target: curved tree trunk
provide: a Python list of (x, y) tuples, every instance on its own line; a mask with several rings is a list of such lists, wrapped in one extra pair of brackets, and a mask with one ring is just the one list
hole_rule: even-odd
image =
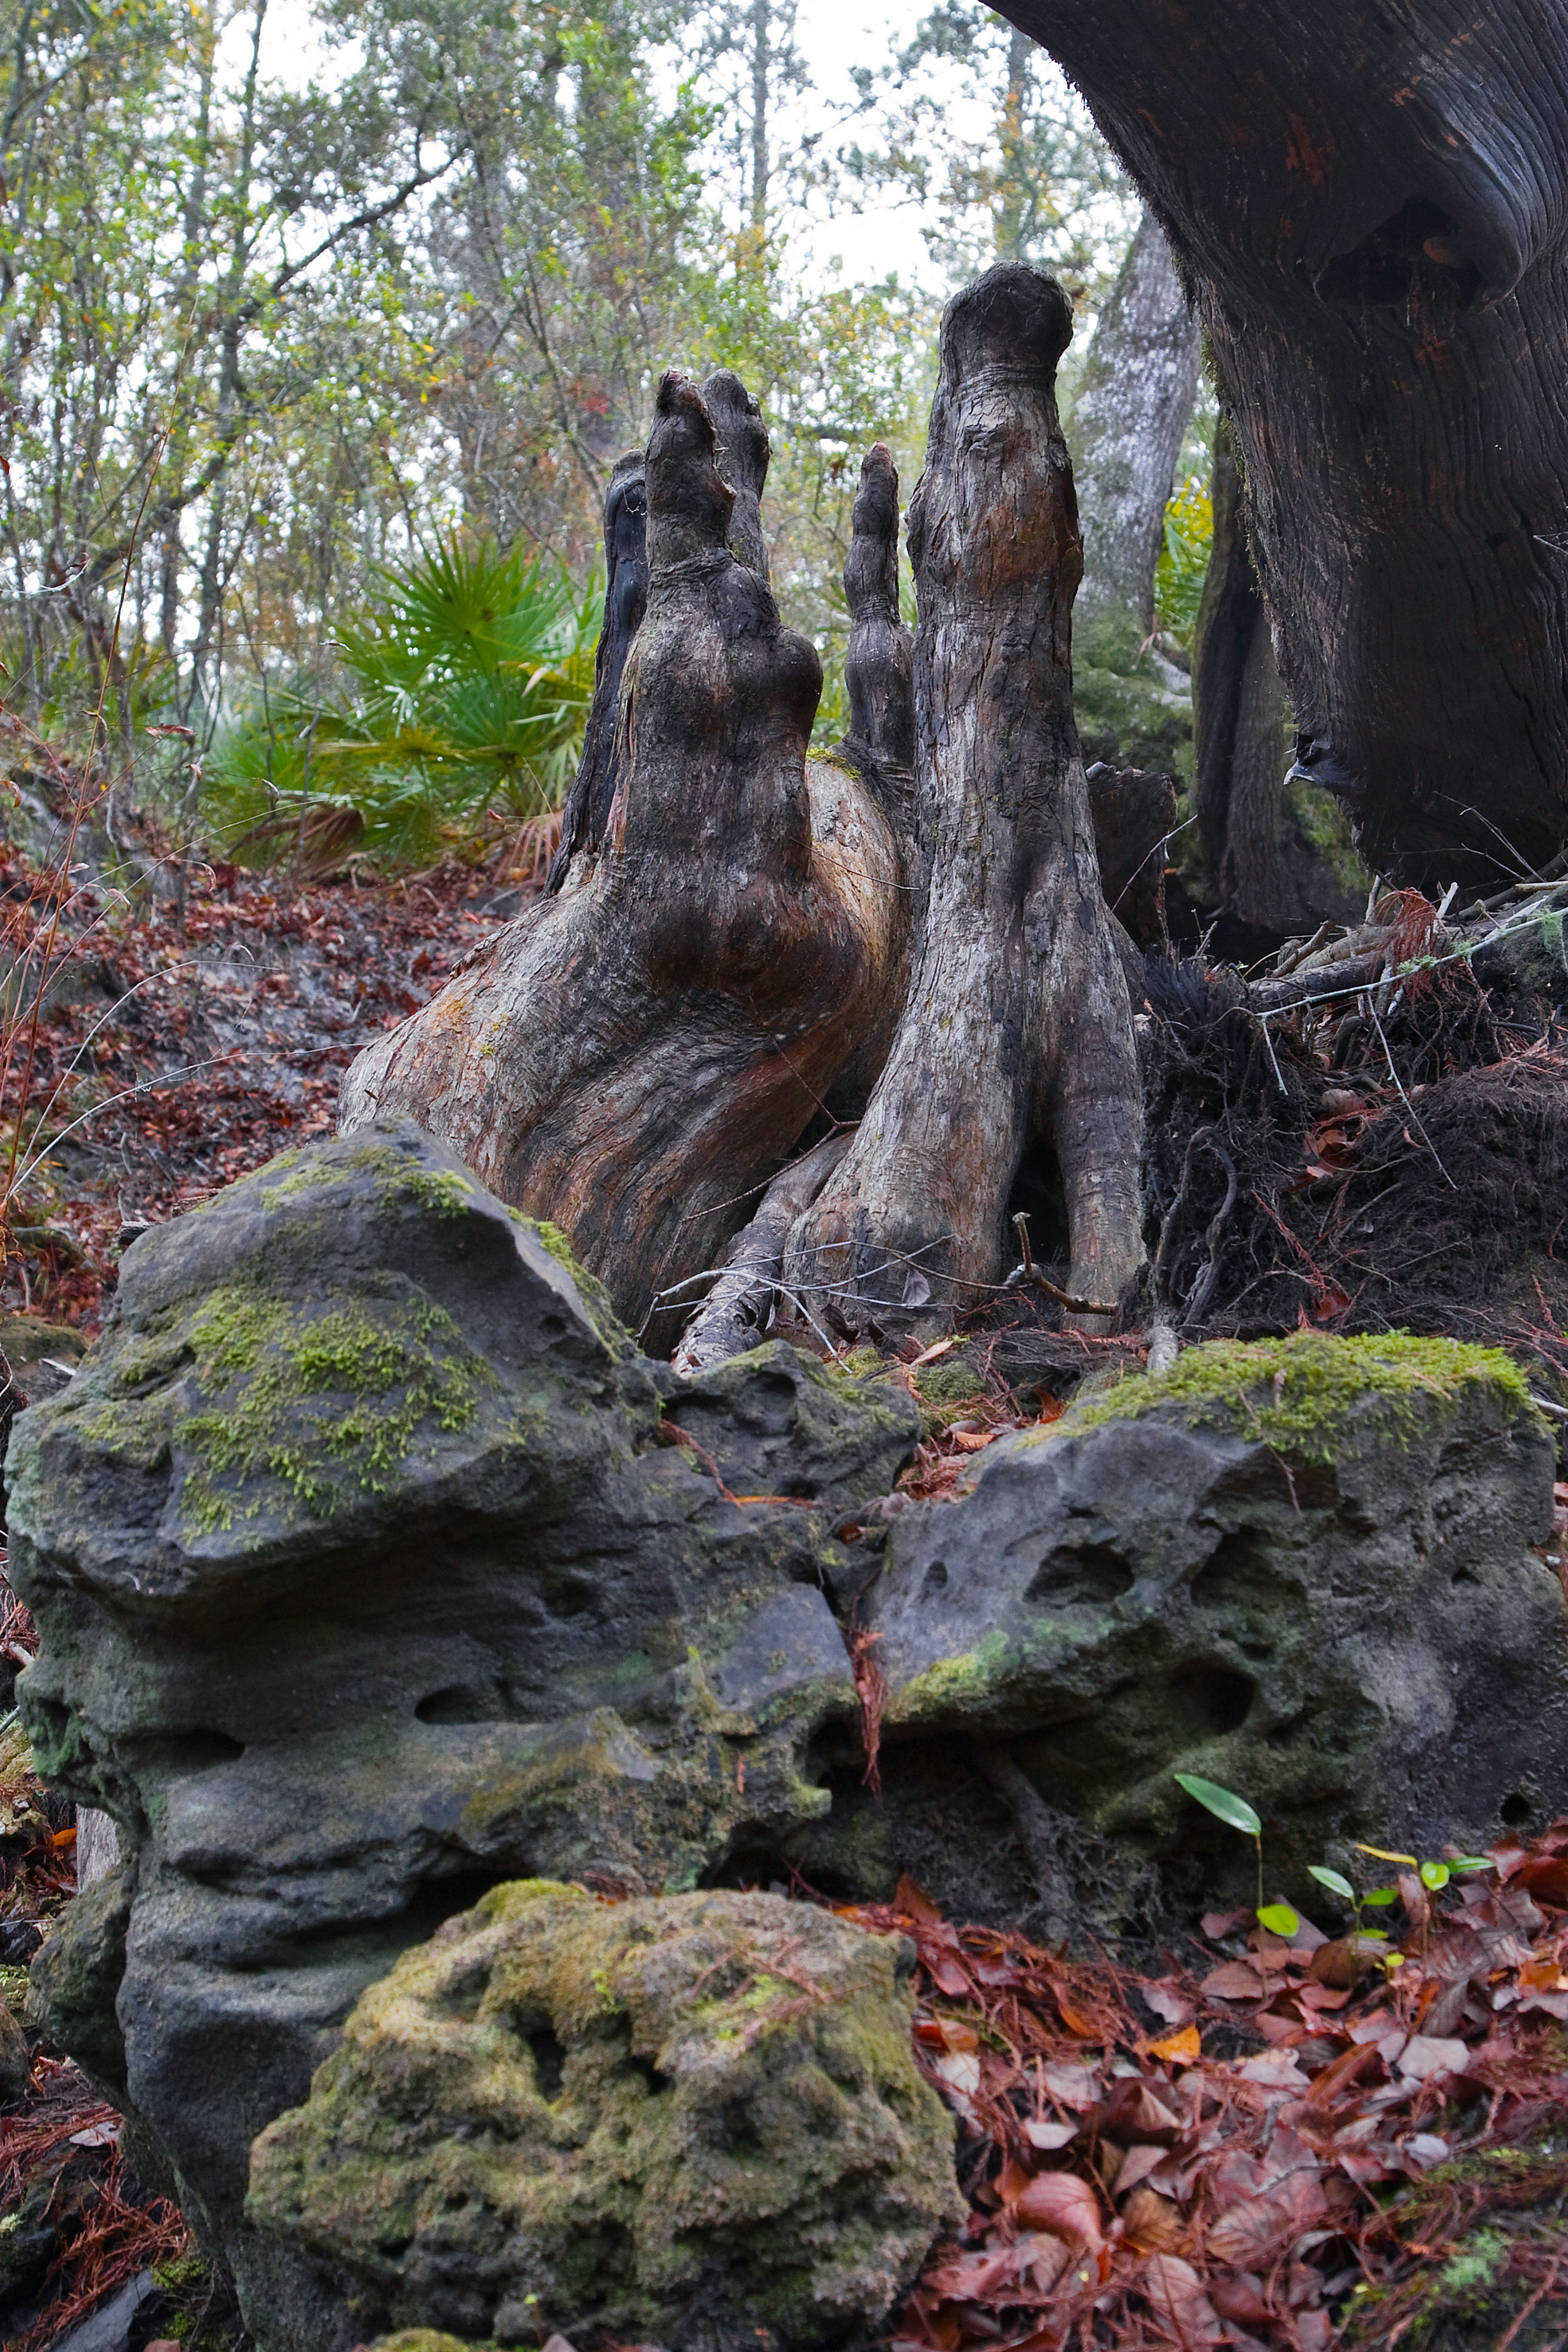
[(1159, 222), (1145, 209), (1112, 292), (1100, 314), (1068, 426), (1084, 553), (1084, 574), (1074, 611), (1078, 631), (1108, 608), (1133, 613), (1145, 636), (1153, 627), (1154, 577), (1174, 472), (1194, 403), (1200, 359), (1200, 332)]
[(1213, 478), (1214, 542), (1194, 642), (1193, 668), (1196, 760), (1195, 801), (1206, 864), (1226, 910), (1251, 927), (1287, 934), (1313, 929), (1324, 920), (1351, 921), (1359, 915), (1368, 892), (1339, 804), (1320, 786), (1286, 778), (1291, 763), (1289, 714), (1247, 536), (1243, 487), (1228, 419), (1221, 418), (1215, 437)]
[(1070, 310), (1055, 282), (1017, 265), (1001, 265), (953, 299), (945, 311), (926, 469), (910, 508), (910, 541), (920, 602), (915, 674), (919, 824), (930, 849), (930, 880), (908, 1000), (889, 1059), (850, 1149), (790, 1239), (785, 1277), (853, 1324), (902, 1314), (948, 1317), (1002, 1276), (1008, 1193), (1026, 1150), (1048, 1140), (1057, 1152), (1069, 1210), (1072, 1292), (1113, 1303), (1142, 1261), (1138, 1191), (1141, 1097), (1128, 991), (1100, 889), (1087, 787), (1071, 710), (1069, 614), (1081, 562), (1070, 475), (1054, 403), (1055, 367), (1071, 331)]
[[(868, 732), (838, 759), (805, 761), (822, 678), (815, 648), (784, 626), (759, 572), (731, 551), (741, 500), (717, 472), (715, 419), (695, 386), (673, 373), (663, 380), (647, 458), (648, 590), (646, 617), (624, 665), (615, 747), (616, 785), (596, 853), (574, 856), (561, 887), (497, 934), (424, 1010), (360, 1055), (343, 1079), (341, 1125), (402, 1112), (445, 1138), (504, 1200), (562, 1224), (634, 1327), (664, 1286), (710, 1265), (831, 1091), (867, 1087), (884, 1055), (903, 994), (910, 918), (900, 814), (907, 797), (897, 758), (883, 774), (878, 712), (897, 653), (878, 600), (897, 525), (896, 482), (886, 449), (870, 453), (858, 517), (852, 577), (869, 580), (859, 641), (870, 672), (858, 689)], [(750, 530), (767, 449), (755, 406), (730, 378), (714, 403), (736, 431), (731, 461), (751, 476)]]
[(1568, 829), (1568, 15), (1538, 0), (1415, 0), (1400, 8), (1358, 0), (1330, 9), (1276, 0), (1004, 0), (1003, 13), (1057, 55), (1143, 189), (1195, 290), (1247, 472), (1254, 547), (1310, 776), (1337, 791), (1353, 817), (1368, 864), (1412, 881), (1480, 880), (1549, 860)]

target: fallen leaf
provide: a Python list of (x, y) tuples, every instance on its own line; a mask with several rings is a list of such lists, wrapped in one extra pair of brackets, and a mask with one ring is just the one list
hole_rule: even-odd
[(1416, 2034), (1412, 2036), (1397, 2054), (1396, 2063), (1401, 2074), (1419, 2081), (1428, 2081), (1462, 2073), (1469, 2062), (1468, 2047), (1462, 2040), (1431, 2037)]
[(1184, 2344), (1215, 2342), (1225, 2331), (1193, 2265), (1179, 2256), (1160, 2252), (1150, 2258), (1140, 2283), (1144, 2294), (1156, 2314), (1169, 2320)]
[(1236, 1960), (1224, 1963), (1213, 1970), (1203, 1979), (1201, 1989), (1208, 1996), (1226, 2000), (1254, 2000), (1261, 1998), (1265, 1989), (1265, 1979), (1258, 1967), (1251, 1962)]
[(1205, 2247), (1213, 2256), (1241, 2270), (1265, 2270), (1275, 2257), (1322, 2220), (1328, 2209), (1318, 2170), (1305, 2168), (1290, 2173), (1264, 2195), (1229, 2208), (1207, 2229)]
[(1175, 2063), (1189, 2063), (1196, 2061), (1201, 2054), (1201, 2035), (1196, 2025), (1187, 2025), (1179, 2031), (1149, 2044), (1149, 2052), (1152, 2056)]
[(1048, 2122), (1027, 2118), (1021, 2126), (1022, 2134), (1036, 2149), (1047, 2152), (1056, 2151), (1068, 2145), (1079, 2137), (1080, 2126), (1070, 2122)]
[(1141, 2186), (1134, 2188), (1121, 2210), (1126, 2239), (1141, 2248), (1152, 2252), (1173, 2252), (1191, 2234), (1178, 2205), (1148, 2187)]
[(1013, 2209), (1022, 2221), (1098, 2252), (1104, 2240), (1099, 2197), (1089, 2184), (1073, 2173), (1046, 2171), (1030, 2181)]

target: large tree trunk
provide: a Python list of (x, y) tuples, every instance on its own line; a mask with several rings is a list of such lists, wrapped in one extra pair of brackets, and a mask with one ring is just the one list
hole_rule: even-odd
[(1335, 788), (1353, 815), (1368, 864), (1413, 880), (1479, 879), (1549, 860), (1568, 834), (1568, 14), (1540, 0), (1345, 2), (1334, 9), (1268, 0), (1005, 0), (1003, 12), (1058, 56), (1139, 182), (1195, 289), (1247, 476), (1255, 551), (1310, 776)]
[(1196, 393), (1201, 337), (1163, 231), (1153, 215), (1145, 209), (1111, 294), (1100, 315), (1068, 427), (1084, 550), (1084, 574), (1074, 614), (1078, 631), (1104, 611), (1119, 608), (1132, 614), (1145, 636), (1153, 629), (1154, 573), (1163, 541), (1165, 509)]
[(1214, 545), (1194, 641), (1193, 666), (1195, 751), (1195, 802), (1205, 862), (1226, 911), (1250, 928), (1284, 934), (1314, 929), (1323, 921), (1349, 922), (1361, 913), (1369, 888), (1338, 803), (1322, 787), (1286, 777), (1291, 763), (1289, 713), (1247, 535), (1243, 488), (1228, 420), (1222, 418), (1216, 432), (1213, 472)]
[[(897, 816), (907, 796), (897, 761), (885, 785), (875, 733), (838, 760), (805, 762), (822, 677), (815, 648), (784, 626), (759, 572), (731, 552), (736, 512), (755, 531), (755, 515), (717, 473), (714, 419), (694, 384), (667, 374), (647, 456), (648, 585), (646, 618), (624, 665), (616, 751), (616, 782), (597, 855), (574, 856), (562, 887), (498, 934), (423, 1010), (360, 1056), (342, 1082), (342, 1126), (402, 1112), (439, 1134), (507, 1201), (563, 1225), (634, 1326), (664, 1286), (711, 1264), (835, 1086), (865, 1088), (884, 1054), (902, 995), (910, 916)], [(898, 511), (890, 458), (880, 447), (865, 461), (873, 493), (857, 504), (858, 572), (880, 582)], [(753, 404), (731, 414), (759, 486), (767, 449)], [(868, 619), (874, 663), (889, 658), (881, 612)]]
[(974, 1303), (1003, 1274), (1009, 1191), (1027, 1150), (1054, 1146), (1068, 1200), (1073, 1293), (1113, 1303), (1142, 1261), (1138, 1194), (1141, 1098), (1128, 989), (1100, 891), (1087, 787), (1070, 706), (1070, 604), (1082, 564), (1070, 475), (1054, 403), (1055, 367), (1071, 331), (1070, 310), (1056, 283), (1018, 265), (1000, 265), (954, 299), (945, 312), (926, 468), (911, 506), (909, 536), (921, 610), (915, 658), (917, 804), (931, 871), (909, 997), (889, 1056), (851, 1148), (790, 1238), (786, 1278), (851, 1324), (944, 1315)]

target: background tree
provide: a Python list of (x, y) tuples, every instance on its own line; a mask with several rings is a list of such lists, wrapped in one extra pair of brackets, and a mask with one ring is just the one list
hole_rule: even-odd
[(1218, 0), (1009, 0), (1008, 16), (1062, 62), (1143, 189), (1194, 283), (1244, 469), (1253, 550), (1302, 741), (1300, 767), (1352, 810), (1370, 864), (1426, 883), (1489, 879), (1552, 859), (1568, 834), (1568, 419), (1551, 391), (1568, 367), (1568, 21), (1525, 0), (1507, 0), (1479, 16), (1443, 0), (1391, 12), (1364, 0), (1311, 17), (1289, 0), (1258, 0), (1241, 14)]

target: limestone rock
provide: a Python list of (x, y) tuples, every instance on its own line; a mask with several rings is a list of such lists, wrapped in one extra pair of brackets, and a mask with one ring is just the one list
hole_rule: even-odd
[(950, 2116), (916, 2070), (910, 2048), (909, 1946), (776, 1896), (717, 1893), (605, 1905), (577, 1890), (528, 1884), (500, 1888), (400, 1962), (362, 1998), (304, 2104), (264, 2132), (253, 2150), (251, 2219), (349, 2270), (364, 2315), (513, 2346), (557, 2327), (681, 2347), (829, 2346), (863, 2336), (908, 2286), (939, 2231), (960, 2219)]
[[(42, 1775), (116, 1820), (123, 1862), (64, 1930), (59, 2032), (167, 2150), (182, 2200), (227, 2252), (261, 2352), (329, 2352), (352, 2343), (338, 2283), (254, 2240), (241, 2220), (250, 2140), (299, 2101), (356, 1997), (405, 1949), (496, 1882), (544, 1874), (644, 1888), (690, 1886), (738, 1848), (770, 1847), (826, 1806), (812, 1745), (826, 1721), (854, 1722), (857, 1699), (830, 1595), (855, 1568), (832, 1530), (889, 1485), (919, 1431), (913, 1405), (892, 1391), (841, 1384), (777, 1344), (690, 1384), (639, 1355), (559, 1238), (496, 1202), (444, 1149), (411, 1128), (379, 1127), (287, 1156), (128, 1249), (110, 1322), (64, 1394), (21, 1415), (10, 1454), (12, 1578), (40, 1624), (43, 1654), (18, 1685)], [(802, 1495), (821, 1508), (725, 1496)]]
[[(1243, 1793), (1264, 1817), (1269, 1876), (1298, 1903), (1312, 1900), (1306, 1863), (1352, 1864), (1350, 1839), (1438, 1854), (1448, 1841), (1473, 1851), (1510, 1826), (1550, 1818), (1568, 1793), (1568, 1646), (1562, 1587), (1536, 1549), (1551, 1531), (1553, 1444), (1517, 1369), (1503, 1356), (1435, 1339), (1337, 1339), (1305, 1333), (1283, 1341), (1194, 1349), (1164, 1379), (1131, 1381), (1048, 1428), (1004, 1439), (979, 1454), (960, 1499), (908, 1507), (896, 1517), (881, 1574), (862, 1605), (887, 1683), (880, 1816), (850, 1787), (828, 1823), (796, 1833), (802, 1864), (890, 1888), (896, 1869), (913, 1867), (963, 1916), (1016, 1914), (1021, 1889), (998, 1887), (975, 1806), (954, 1793), (976, 1734), (1005, 1741), (1047, 1802), (1121, 1851), (1166, 1863), (1201, 1856), (1206, 1880), (1247, 1895), (1252, 1850), (1184, 1797), (1172, 1772), (1187, 1769)], [(957, 1826), (930, 1827), (945, 1802)]]

